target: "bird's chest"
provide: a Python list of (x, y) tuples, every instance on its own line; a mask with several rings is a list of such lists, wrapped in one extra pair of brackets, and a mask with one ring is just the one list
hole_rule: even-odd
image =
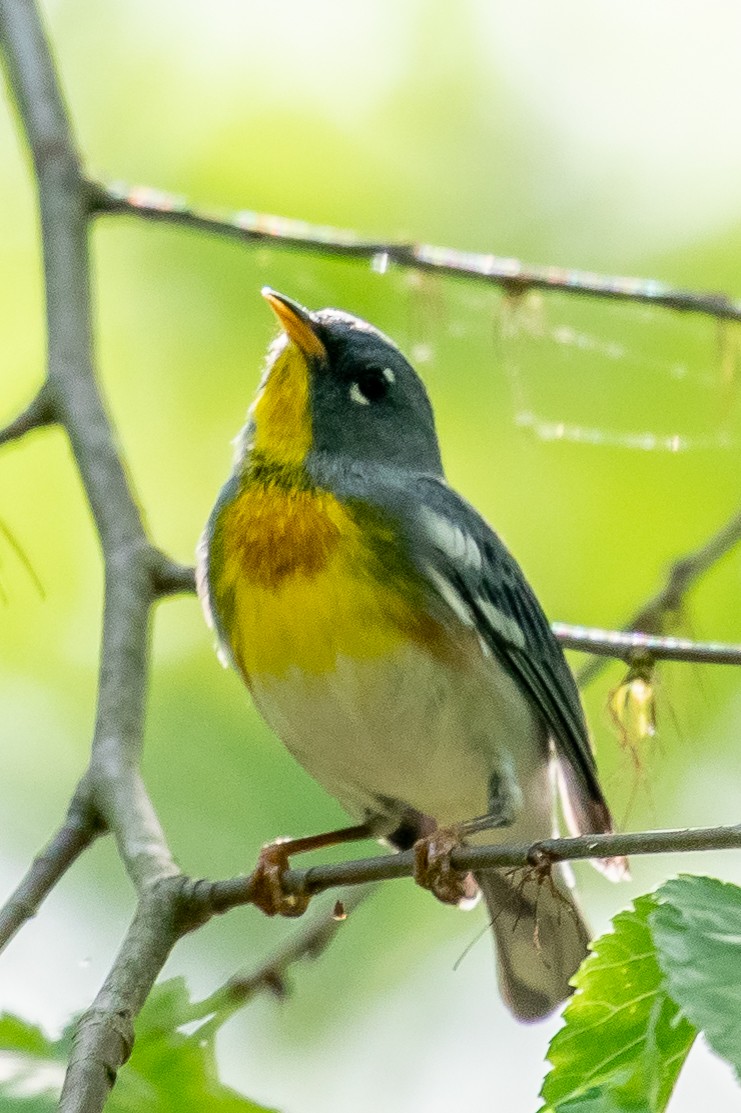
[[(339, 659), (373, 660), (386, 656), (408, 639), (432, 643), (441, 640), (441, 631), (421, 607), (415, 583), (405, 583), (378, 534), (378, 522), (370, 530), (362, 528), (353, 514), (328, 492), (309, 489), (285, 489), (275, 485), (254, 485), (243, 490), (221, 513), (215, 525), (209, 565), (209, 598), (234, 660), (250, 687), (295, 672), (317, 676), (332, 673)], [(386, 564), (378, 552), (386, 553)]]
[[(265, 720), (306, 769), (354, 814), (393, 814), (408, 807), (447, 824), (487, 812), (492, 775), (504, 780), (514, 793), (526, 792), (533, 776), (544, 799), (542, 772), (546, 762), (544, 734), (511, 677), (483, 651), (474, 631), (430, 617), (419, 581), (410, 575), (384, 523), (361, 521), (328, 492), (249, 486), (227, 505), (216, 520), (210, 544), (209, 596), (221, 633)], [(539, 820), (537, 836), (549, 833)]]

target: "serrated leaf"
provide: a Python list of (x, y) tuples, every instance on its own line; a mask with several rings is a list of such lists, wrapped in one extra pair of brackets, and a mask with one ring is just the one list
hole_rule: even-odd
[(548, 1054), (552, 1066), (541, 1091), (548, 1109), (557, 1113), (663, 1113), (679, 1072), (697, 1032), (693, 1026), (679, 1015), (678, 1008), (667, 994), (649, 926), (649, 917), (656, 907), (653, 896), (638, 897), (633, 907), (615, 916), (612, 931), (600, 937), (574, 979), (577, 989), (564, 1011), (564, 1026), (552, 1039)]
[[(106, 1107), (108, 1113), (191, 1113), (270, 1113), (220, 1082), (216, 1067), (213, 1036), (203, 1039), (197, 1034), (186, 1034), (178, 1029), (189, 1019), (192, 1010), (184, 979), (178, 978), (159, 984), (151, 994), (137, 1022), (137, 1036), (131, 1060), (121, 1071)], [(12, 1015), (3, 1015), (0, 1020), (0, 1110), (4, 1113), (54, 1113), (62, 1083), (74, 1024), (69, 1025), (59, 1040), (51, 1040), (38, 1028)]]
[(664, 974), (668, 990), (687, 1018), (702, 1031), (713, 1050), (732, 1064), (737, 1074), (741, 1077), (741, 887), (712, 878), (683, 875), (662, 885), (655, 895), (656, 906), (650, 917), (651, 930), (657, 947), (658, 962)]

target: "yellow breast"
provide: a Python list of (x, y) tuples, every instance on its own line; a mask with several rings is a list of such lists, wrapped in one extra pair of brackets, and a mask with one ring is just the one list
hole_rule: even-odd
[(239, 669), (248, 681), (253, 676), (283, 676), (293, 667), (315, 675), (332, 671), (339, 656), (362, 659), (383, 656), (410, 638), (436, 649), (443, 641), (441, 629), (426, 615), (420, 585), (402, 564), (391, 528), (376, 515), (351, 511), (328, 492), (316, 490), (307, 483), (251, 482), (248, 476), (234, 499), (226, 504), (215, 521), (210, 544), (209, 575), (211, 602)]

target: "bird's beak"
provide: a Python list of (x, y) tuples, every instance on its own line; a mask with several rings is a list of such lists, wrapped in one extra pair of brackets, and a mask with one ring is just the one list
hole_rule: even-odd
[(306, 357), (323, 360), (327, 358), (326, 348), (318, 336), (316, 330), (317, 323), (307, 309), (291, 299), (266, 286), (262, 290), (262, 295), (268, 302), (286, 333)]

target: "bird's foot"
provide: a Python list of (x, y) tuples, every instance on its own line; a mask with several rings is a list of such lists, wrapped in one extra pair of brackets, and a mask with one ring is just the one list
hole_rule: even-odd
[(439, 828), (432, 833), (418, 840), (414, 845), (414, 878), (417, 883), (430, 891), (443, 903), (457, 905), (474, 901), (478, 894), (478, 887), (471, 873), (458, 870), (453, 867), (450, 860), (451, 852), (462, 845), (461, 833), (457, 827)]
[(261, 851), (252, 878), (252, 903), (269, 916), (279, 915), (289, 917), (298, 917), (306, 911), (310, 901), (310, 894), (304, 892), (294, 893), (287, 892), (284, 886), (283, 878), (290, 865), (290, 853), (296, 848), (291, 846), (291, 840), (279, 840), (265, 845)]
[(291, 855), (343, 844), (373, 836), (372, 824), (366, 823), (306, 837), (277, 839), (262, 848), (252, 879), (253, 893), (252, 902), (268, 916), (279, 915), (293, 917), (301, 916), (308, 907), (311, 894), (307, 892), (288, 893), (284, 887), (283, 876), (289, 868)]

